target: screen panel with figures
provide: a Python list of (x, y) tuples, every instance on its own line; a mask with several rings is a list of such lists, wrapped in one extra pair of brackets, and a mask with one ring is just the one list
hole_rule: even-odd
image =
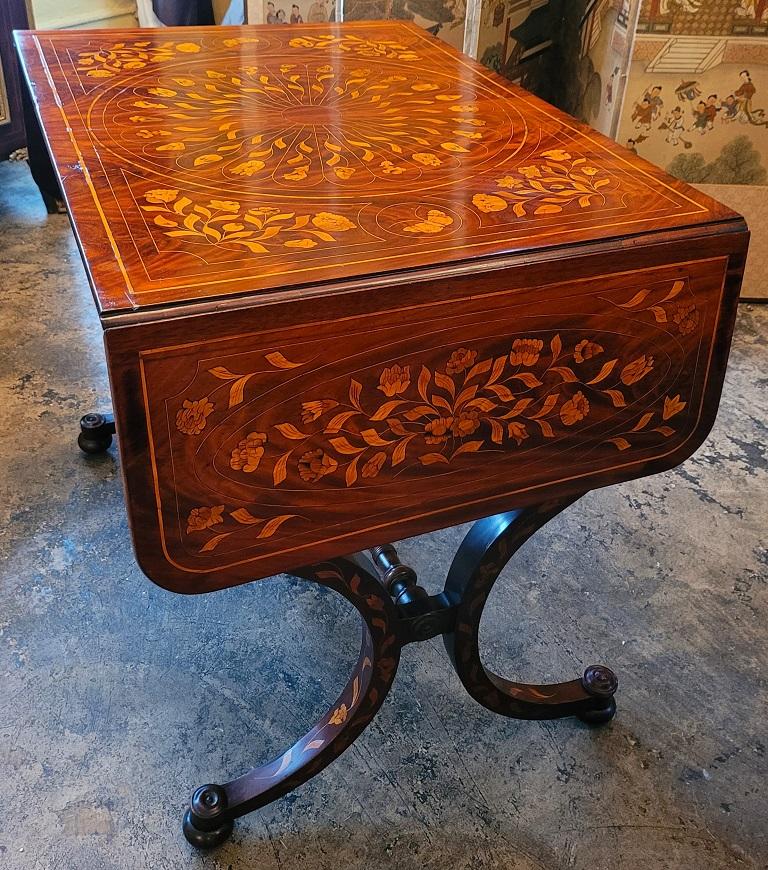
[(617, 128), (640, 0), (482, 0), (478, 21), (476, 57), (480, 62), (606, 134), (614, 135)]
[(764, 277), (768, 263), (768, 224), (765, 205), (768, 176), (768, 0), (642, 0), (617, 141), (679, 178), (696, 185), (730, 206), (736, 205), (749, 222), (752, 238), (742, 294), (748, 298), (766, 298), (768, 294)]
[(468, 7), (479, 7), (480, 0), (425, 0), (248, 0), (248, 22), (254, 24), (289, 25), (327, 22), (377, 20), (395, 20), (410, 21), (442, 39), (460, 50), (469, 48), (465, 35)]

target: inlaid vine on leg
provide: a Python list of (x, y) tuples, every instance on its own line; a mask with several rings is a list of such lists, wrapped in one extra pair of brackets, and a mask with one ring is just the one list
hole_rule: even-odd
[(488, 671), (482, 663), (479, 648), (479, 628), (483, 610), (496, 580), (509, 560), (534, 533), (577, 499), (571, 498), (496, 515), (477, 522), (464, 539), (453, 561), (446, 583), (445, 594), (457, 601), (455, 631), (444, 635), (445, 645), (463, 685), (474, 699), (492, 711), (520, 719), (549, 719), (575, 715), (591, 724), (601, 724), (612, 719), (616, 709), (613, 697), (618, 685), (615, 675), (606, 667), (598, 665), (589, 666), (580, 679), (548, 685), (515, 683)]
[(591, 724), (603, 724), (615, 715), (616, 676), (600, 664), (588, 667), (581, 678), (546, 686), (512, 682), (486, 670), (480, 658), (478, 635), (483, 609), (498, 576), (511, 557), (539, 529), (577, 499), (571, 498), (493, 516), (475, 523), (457, 551), (442, 593), (431, 595), (419, 585), (415, 571), (402, 562), (394, 546), (381, 544), (367, 552), (300, 569), (295, 574), (333, 589), (353, 603), (363, 618), (362, 644), (355, 670), (336, 702), (309, 732), (270, 763), (257, 767), (225, 785), (204, 785), (195, 792), (184, 820), (183, 831), (190, 844), (202, 849), (217, 846), (229, 836), (236, 818), (268, 804), (310, 779), (340, 755), (360, 734), (378, 711), (393, 681), (403, 645), (441, 635), (462, 684), (476, 701), (495, 712), (520, 719), (549, 719), (574, 715)]
[(378, 581), (361, 565), (350, 559), (340, 558), (324, 564), (319, 564), (293, 572), (298, 576), (315, 581), (340, 593), (358, 609), (363, 620), (362, 641), (357, 663), (347, 684), (334, 704), (312, 729), (273, 761), (253, 769), (225, 785), (205, 785), (195, 791), (184, 819), (183, 831), (188, 841), (197, 848), (210, 848), (220, 844), (229, 836), (235, 819), (273, 801), (307, 781), (338, 757), (360, 734), (373, 718), (384, 700), (395, 676), (400, 654), (395, 608)]

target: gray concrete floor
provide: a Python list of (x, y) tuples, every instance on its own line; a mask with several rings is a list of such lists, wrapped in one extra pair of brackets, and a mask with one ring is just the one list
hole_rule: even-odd
[[(372, 726), (342, 758), (302, 789), (238, 823), (233, 840), (213, 855), (199, 856), (183, 840), (178, 822), (191, 789), (204, 782), (225, 780), (280, 751), (333, 700), (356, 655), (359, 626), (338, 599), (285, 576), (203, 597), (174, 596), (151, 585), (134, 564), (124, 514), (117, 449), (97, 459), (83, 457), (75, 445), (77, 419), (86, 411), (110, 407), (98, 324), (66, 217), (47, 217), (24, 165), (0, 164), (0, 867), (16, 870), (110, 870), (114, 868), (242, 868), (332, 870), (351, 868), (547, 868), (643, 868), (768, 868), (767, 716), (768, 618), (768, 308), (742, 308), (720, 416), (711, 437), (692, 459), (671, 473), (590, 494), (528, 544), (494, 591), (482, 629), (488, 662), (503, 673), (533, 680), (571, 678), (592, 660), (608, 663), (620, 674), (619, 715), (609, 727), (593, 732), (572, 720), (544, 723), (509, 721), (483, 710), (465, 696), (438, 640), (407, 648), (395, 687)], [(436, 587), (464, 530), (450, 529), (402, 545), (430, 588)]]

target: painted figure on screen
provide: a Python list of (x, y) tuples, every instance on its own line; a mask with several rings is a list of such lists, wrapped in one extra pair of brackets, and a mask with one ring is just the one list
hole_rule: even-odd
[[(646, 0), (642, 0), (621, 132), (625, 137), (634, 136), (639, 153), (690, 183), (765, 184), (768, 179), (765, 154), (768, 149), (768, 120), (760, 95), (768, 85), (768, 0)], [(662, 117), (653, 117), (648, 101), (655, 85), (676, 97), (677, 105)]]

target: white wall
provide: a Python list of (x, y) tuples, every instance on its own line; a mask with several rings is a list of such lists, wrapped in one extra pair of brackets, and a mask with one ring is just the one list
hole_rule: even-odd
[(40, 29), (54, 29), (84, 27), (107, 27), (136, 26), (136, 0), (67, 0), (66, 4), (58, 0), (28, 0), (34, 21), (33, 26)]

